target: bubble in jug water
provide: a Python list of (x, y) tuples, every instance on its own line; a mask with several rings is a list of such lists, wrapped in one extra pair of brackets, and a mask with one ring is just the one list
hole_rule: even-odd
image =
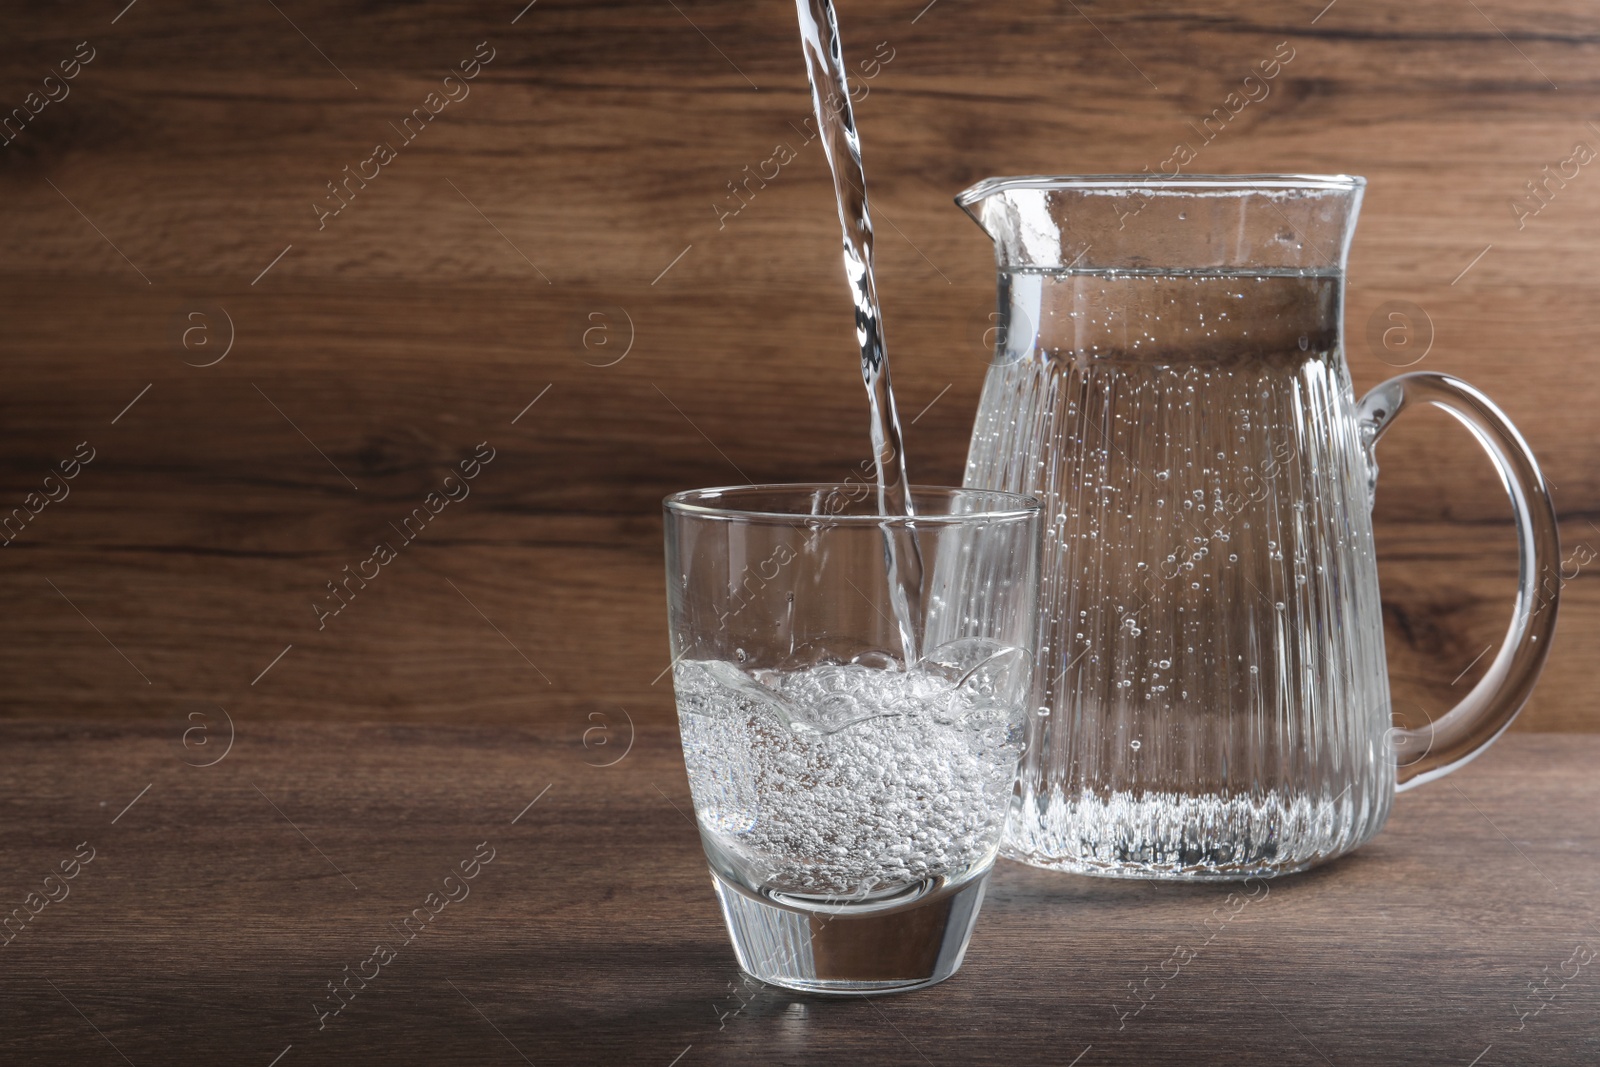
[[(1352, 501), (1365, 508), (1366, 472), (1357, 448), (1347, 459), (1340, 423), (1346, 374), (1337, 339), (1342, 280), (1334, 269), (1251, 266), (1246, 270), (1002, 268), (1001, 288), (1038, 326), (1027, 358), (989, 374), (968, 457), (965, 484), (1039, 495), (1067, 547), (1041, 560), (1040, 641), (1084, 656), (1053, 654), (1044, 701), (1060, 714), (1035, 722), (1038, 747), (1012, 813), (1010, 854), (1061, 859), (1063, 868), (1140, 867), (1160, 874), (1180, 867), (1240, 869), (1240, 861), (1285, 865), (1291, 845), (1309, 835), (1318, 848), (1338, 847), (1325, 804), (1370, 766), (1332, 731), (1341, 758), (1317, 763), (1318, 794), (1297, 791), (1294, 767), (1275, 755), (1325, 731), (1323, 715), (1340, 715), (1340, 694), (1320, 692), (1314, 708), (1302, 708), (1307, 676), (1322, 677), (1321, 643), (1335, 627), (1351, 663), (1382, 658), (1356, 646), (1340, 563), (1368, 550), (1360, 525), (1338, 522)], [(1117, 781), (1104, 772), (1106, 735), (1117, 738), (1126, 775)], [(995, 216), (1001, 248), (1027, 222)], [(1116, 609), (1136, 602), (1138, 639)], [(1132, 747), (1146, 732), (1162, 740), (1147, 756)], [(1197, 550), (1213, 545), (1227, 566), (1219, 571)]]

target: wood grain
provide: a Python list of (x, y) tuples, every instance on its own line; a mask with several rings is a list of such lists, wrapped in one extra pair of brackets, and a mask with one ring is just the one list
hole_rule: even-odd
[[(1380, 837), (1343, 861), (1273, 882), (1248, 905), (1228, 901), (1229, 886), (1122, 883), (999, 865), (963, 970), (935, 989), (869, 1003), (793, 995), (740, 978), (710, 890), (675, 736), (643, 730), (621, 760), (572, 732), (535, 726), (469, 727), (284, 723), (237, 716), (234, 747), (213, 765), (227, 736), (219, 717), (183, 742), (185, 724), (16, 721), (0, 724), (1, 902), (16, 907), (86, 841), (95, 855), (0, 953), (0, 1054), (7, 1064), (214, 1063), (497, 1063), (1068, 1064), (1457, 1063), (1535, 1063), (1557, 1067), (1596, 1061), (1597, 966), (1569, 963), (1577, 945), (1600, 951), (1590, 891), (1600, 873), (1598, 738), (1515, 734), (1453, 778), (1404, 795)], [(408, 945), (396, 927), (486, 842), (494, 856)], [(333, 1017), (327, 985), (361, 970), (380, 944), (396, 956)]]
[[(0, 109), (18, 106), (85, 39), (96, 57), (0, 154), (0, 503), (14, 508), (83, 440), (98, 457), (0, 556), (2, 715), (163, 718), (179, 707), (222, 705), (265, 717), (561, 723), (617, 708), (666, 725), (658, 498), (696, 484), (843, 478), (868, 452), (822, 156), (796, 129), (809, 110), (791, 12), (783, 4), (540, 1), (536, 4), (138, 4), (118, 14), (81, 4), (0, 12)], [(1296, 50), (1272, 91), (1205, 147), (1196, 165), (1214, 171), (1347, 171), (1372, 181), (1352, 257), (1348, 349), (1358, 391), (1395, 372), (1366, 329), (1387, 301), (1422, 308), (1434, 339), (1420, 367), (1457, 373), (1489, 392), (1521, 426), (1554, 484), (1568, 549), (1600, 549), (1595, 307), (1600, 305), (1600, 179), (1586, 167), (1520, 228), (1510, 202), (1581, 139), (1600, 148), (1600, 14), (1571, 0), (1463, 8), (1455, 4), (1073, 4), (1035, 0), (1005, 6), (849, 2), (841, 13), (853, 63), (892, 50), (861, 104), (891, 351), (917, 480), (956, 482), (986, 358), (993, 280), (987, 244), (949, 198), (990, 173), (1137, 171), (1160, 161), (1280, 41)], [(1502, 491), (1459, 427), (1419, 414), (1385, 439), (1378, 522), (1396, 703), (1435, 714), (1472, 681), (1505, 626), (1515, 569)], [(1590, 565), (1566, 586), (1561, 639), (1519, 728), (1593, 731), (1600, 597)], [(312, 600), (482, 440), (500, 457), (375, 586), (320, 632)], [(312, 205), (484, 40), (495, 53), (464, 99), (450, 104), (320, 231)], [(732, 218), (729, 187), (781, 143), (798, 154)]]

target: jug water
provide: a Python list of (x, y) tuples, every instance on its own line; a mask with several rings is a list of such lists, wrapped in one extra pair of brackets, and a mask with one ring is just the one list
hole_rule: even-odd
[[(1238, 878), (1297, 870), (1357, 847), (1383, 827), (1395, 792), (1464, 764), (1505, 728), (1526, 700), (1547, 654), (1555, 620), (1559, 548), (1552, 506), (1534, 458), (1512, 424), (1477, 390), (1444, 374), (1405, 374), (1356, 402), (1340, 341), (1346, 257), (1364, 183), (1359, 177), (991, 178), (957, 199), (994, 240), (999, 271), (999, 338), (973, 430), (965, 485), (1034, 495), (1044, 502), (1036, 672), (1026, 752), (1003, 849), (1012, 858), (1055, 869), (1139, 877)], [(1371, 518), (1377, 438), (1409, 402), (1438, 404), (1460, 420), (1492, 457), (1513, 500), (1521, 552), (1520, 588), (1509, 632), (1485, 677), (1456, 708), (1419, 730), (1392, 725)]]

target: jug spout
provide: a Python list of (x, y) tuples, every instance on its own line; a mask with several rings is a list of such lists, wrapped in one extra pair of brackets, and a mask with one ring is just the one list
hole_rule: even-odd
[(993, 239), (995, 235), (991, 231), (985, 216), (991, 194), (996, 191), (994, 187), (1007, 179), (990, 178), (973, 185), (956, 196), (955, 203), (970, 218)]
[(1020, 253), (1036, 266), (1058, 256), (1063, 240), (1059, 223), (1049, 211), (1048, 183), (1067, 180), (1042, 177), (1026, 178), (992, 178), (979, 182), (957, 196), (956, 203), (992, 239), (1003, 262), (1015, 262), (1016, 254), (1008, 256), (1007, 252)]
[(1002, 270), (1281, 269), (1342, 272), (1366, 180), (1344, 175), (1163, 176), (1133, 175), (992, 177), (979, 182), (956, 196), (956, 204), (991, 237)]

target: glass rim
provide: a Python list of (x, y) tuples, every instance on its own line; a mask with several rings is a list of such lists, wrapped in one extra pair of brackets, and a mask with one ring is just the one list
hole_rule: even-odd
[(958, 206), (969, 207), (998, 192), (1028, 188), (1048, 189), (1117, 190), (1148, 189), (1182, 191), (1224, 191), (1239, 192), (1296, 190), (1308, 192), (1357, 192), (1367, 185), (1365, 177), (1343, 174), (1332, 175), (1277, 173), (1229, 175), (1206, 174), (1172, 175), (1140, 173), (1135, 174), (1063, 175), (1039, 175), (985, 178), (959, 193), (955, 199)]
[(872, 491), (873, 483), (760, 483), (701, 488), (677, 492), (664, 497), (663, 506), (669, 512), (706, 519), (768, 521), (794, 525), (821, 520), (833, 525), (855, 526), (916, 525), (956, 525), (1024, 519), (1041, 514), (1042, 504), (1036, 497), (999, 490), (944, 486), (912, 485), (910, 490), (914, 497), (928, 493), (950, 499), (963, 495), (990, 499), (1010, 505), (959, 514), (918, 512), (912, 515), (861, 513), (820, 514), (807, 511), (775, 511), (734, 506), (718, 501), (723, 494), (767, 493), (797, 497), (814, 496), (819, 492), (850, 491), (862, 486)]

